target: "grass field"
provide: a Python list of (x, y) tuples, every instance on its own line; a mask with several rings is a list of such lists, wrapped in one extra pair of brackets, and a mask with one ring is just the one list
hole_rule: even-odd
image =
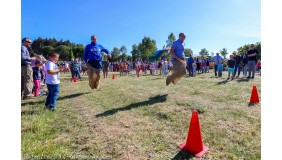
[(115, 80), (111, 80), (112, 72), (109, 79), (102, 79), (99, 90), (91, 90), (88, 84), (87, 77), (83, 76), (83, 80), (75, 83), (64, 82), (65, 78), (69, 79), (71, 74), (61, 74), (62, 79), (57, 104), (58, 111), (52, 112), (48, 110), (43, 110), (46, 96), (31, 100), (22, 101), (21, 106), (22, 110), (21, 117), (21, 147), (23, 159), (49, 158), (54, 159), (128, 159), (132, 160), (139, 159), (198, 159), (178, 149), (180, 145), (186, 140), (191, 118), (191, 110), (198, 110), (201, 128), (203, 143), (209, 147), (209, 151), (201, 159), (261, 159), (261, 108), (260, 103), (255, 105), (248, 105), (253, 85), (256, 85), (260, 98), (261, 84), (260, 75), (256, 75), (255, 79), (246, 80), (241, 78), (226, 82), (227, 72), (223, 72), (223, 78), (215, 78), (213, 72), (205, 74), (200, 74), (195, 77), (184, 77), (175, 85), (165, 86), (165, 78), (161, 76), (142, 76), (138, 77), (131, 75), (122, 78), (116, 73)]

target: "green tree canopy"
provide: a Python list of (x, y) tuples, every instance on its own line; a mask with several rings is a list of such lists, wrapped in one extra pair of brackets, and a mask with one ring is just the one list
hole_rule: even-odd
[(224, 48), (221, 50), (220, 51), (219, 53), (224, 57), (225, 60), (226, 58), (226, 56), (228, 53), (226, 48)]
[(53, 46), (45, 46), (40, 48), (39, 47), (38, 53), (41, 54), (42, 53), (44, 57), (48, 57), (47, 56), (49, 52), (54, 50)]
[(175, 35), (172, 33), (170, 33), (169, 37), (168, 35), (168, 40), (166, 40), (166, 47), (170, 48), (171, 47), (173, 43), (176, 39)]
[(184, 48), (184, 53), (185, 57), (189, 57), (191, 53), (193, 56), (193, 51), (191, 49), (187, 48), (185, 50)]
[(120, 53), (122, 54), (126, 54), (127, 53), (127, 49), (123, 44), (120, 49)]
[(63, 45), (61, 45), (57, 47), (56, 46), (55, 51), (60, 54), (60, 60), (71, 60), (69, 59), (70, 55), (70, 52), (71, 48), (69, 46)]
[(150, 38), (145, 36), (142, 40), (142, 41), (140, 44), (139, 42), (138, 49), (139, 50), (142, 60), (144, 60), (148, 61), (150, 56), (157, 50), (156, 41)]
[(112, 61), (116, 61), (119, 60), (120, 52), (119, 48), (115, 47), (114, 47), (112, 52), (111, 53), (112, 59), (111, 57)]
[(202, 56), (209, 55), (209, 51), (207, 50), (205, 49), (207, 48), (205, 48), (201, 49), (202, 50), (198, 53)]
[(132, 51), (131, 52), (132, 56), (132, 60), (135, 61), (136, 59), (141, 57), (140, 53), (138, 49), (138, 47), (135, 43), (132, 47)]

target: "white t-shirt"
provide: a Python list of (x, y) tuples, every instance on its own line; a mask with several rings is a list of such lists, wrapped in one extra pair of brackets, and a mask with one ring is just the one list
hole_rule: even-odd
[[(60, 82), (60, 72), (54, 74), (50, 74), (46, 73), (46, 84), (59, 84)], [(57, 70), (58, 68), (58, 66), (54, 63), (48, 60), (46, 63), (46, 72), (49, 70)]]

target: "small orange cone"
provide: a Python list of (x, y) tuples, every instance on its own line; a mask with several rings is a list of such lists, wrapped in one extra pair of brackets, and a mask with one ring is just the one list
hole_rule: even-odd
[(199, 158), (200, 157), (205, 153), (208, 151), (208, 147), (203, 145), (201, 133), (200, 127), (200, 123), (198, 117), (198, 112), (194, 110), (192, 112), (192, 117), (190, 123), (190, 127), (188, 133), (187, 139), (180, 147), (181, 149), (186, 151)]
[(75, 75), (74, 77), (74, 81), (72, 82), (77, 82), (76, 77)]
[(258, 103), (259, 103), (259, 99), (257, 90), (256, 86), (253, 86), (252, 91), (251, 97), (250, 98), (250, 102), (251, 104)]
[(138, 72), (137, 76), (140, 77), (140, 74)]
[(114, 73), (112, 76), (113, 81), (115, 78)]

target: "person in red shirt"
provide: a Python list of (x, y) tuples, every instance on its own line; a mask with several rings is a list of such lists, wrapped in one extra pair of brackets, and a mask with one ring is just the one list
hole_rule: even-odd
[(261, 72), (261, 60), (258, 60), (257, 64), (256, 65), (256, 66), (260, 75)]

